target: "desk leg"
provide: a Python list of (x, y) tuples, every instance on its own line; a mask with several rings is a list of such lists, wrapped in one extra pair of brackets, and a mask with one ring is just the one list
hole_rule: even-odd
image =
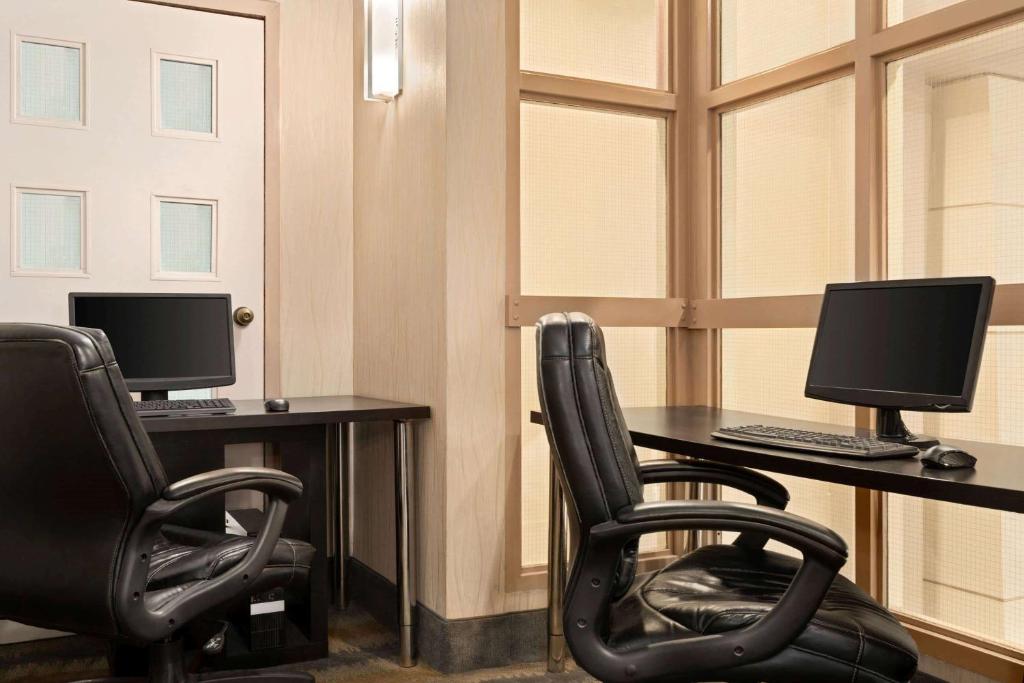
[(563, 632), (563, 610), (566, 564), (566, 545), (564, 515), (564, 498), (555, 465), (554, 456), (552, 455), (550, 471), (548, 580), (548, 648), (547, 671), (553, 673), (565, 672), (565, 640)]
[(348, 569), (348, 561), (352, 554), (353, 486), (353, 463), (354, 431), (352, 423), (342, 423), (338, 426), (339, 432), (338, 458), (340, 462), (336, 463), (330, 485), (334, 495), (334, 506), (330, 513), (335, 521), (333, 529), (334, 533), (335, 563), (332, 574), (332, 592), (335, 608), (347, 609), (350, 597), (347, 583)]
[(394, 421), (394, 428), (396, 531), (396, 567), (398, 591), (399, 662), (402, 667), (412, 667), (416, 665), (414, 618), (416, 605), (414, 564), (415, 544), (413, 512), (413, 487), (412, 466), (409, 443), (410, 439), (410, 423), (405, 421)]

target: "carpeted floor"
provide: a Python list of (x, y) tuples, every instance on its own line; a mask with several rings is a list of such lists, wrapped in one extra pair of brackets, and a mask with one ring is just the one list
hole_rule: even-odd
[[(594, 680), (577, 669), (557, 676), (546, 675), (543, 663), (520, 665), (445, 676), (423, 665), (410, 669), (403, 669), (396, 664), (397, 638), (362, 610), (354, 608), (342, 613), (333, 613), (330, 628), (330, 658), (284, 668), (305, 670), (313, 674), (319, 683), (351, 682), (360, 683), (397, 682), (422, 683), (436, 681), (463, 683), (496, 683), (506, 681), (525, 683), (554, 680), (566, 683)], [(63, 683), (106, 674), (102, 642), (76, 637), (0, 646), (0, 681), (7, 683)]]
[[(423, 665), (410, 669), (399, 668), (396, 658), (397, 637), (359, 608), (353, 608), (343, 613), (332, 613), (330, 628), (330, 656), (325, 659), (285, 668), (309, 671), (319, 683), (426, 683), (436, 681), (456, 683), (535, 683), (557, 681), (561, 683), (594, 683), (594, 679), (577, 669), (556, 675), (547, 674), (542, 662), (449, 675), (444, 675)], [(76, 637), (0, 646), (0, 683), (65, 683), (86, 678), (106, 675), (102, 641)], [(943, 683), (934, 678), (919, 674), (914, 683)]]

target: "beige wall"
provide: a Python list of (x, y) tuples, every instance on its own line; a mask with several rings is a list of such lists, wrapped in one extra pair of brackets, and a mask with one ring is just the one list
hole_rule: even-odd
[[(402, 95), (390, 104), (363, 100), (362, 2), (354, 2), (354, 225), (354, 391), (358, 394), (430, 404), (434, 417), (417, 427), (414, 464), (416, 484), (418, 592), (420, 601), (436, 611), (444, 613), (445, 405), (445, 35), (445, 3), (440, 0), (404, 2), (404, 83)], [(393, 488), (390, 427), (358, 429), (356, 465), (356, 526), (353, 545), (357, 557), (382, 574), (394, 579)]]
[(281, 246), (281, 394), (290, 396), (344, 394), (352, 392), (352, 314), (353, 292), (352, 265), (352, 68), (350, 0), (289, 0), (281, 3), (280, 29), (281, 107)]
[[(355, 238), (354, 389), (357, 393), (428, 403), (434, 417), (417, 428), (416, 462), (419, 600), (451, 620), (538, 606), (542, 597), (505, 592), (506, 505), (510, 472), (504, 449), (504, 325), (503, 321), (505, 213), (505, 4), (496, 0), (434, 0), (405, 4), (403, 93), (392, 103), (367, 102), (362, 99), (361, 2), (356, 5), (354, 192)], [(358, 433), (356, 557), (390, 578), (394, 577), (390, 431), (365, 428)]]

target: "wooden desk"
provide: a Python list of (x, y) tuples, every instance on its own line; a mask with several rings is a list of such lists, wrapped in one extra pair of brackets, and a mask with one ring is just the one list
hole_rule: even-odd
[[(308, 541), (318, 549), (311, 569), (307, 594), (301, 603), (288, 607), (289, 627), (285, 648), (250, 653), (244, 641), (232, 628), (219, 668), (243, 668), (322, 658), (328, 656), (327, 619), (330, 602), (343, 606), (348, 602), (344, 571), (351, 552), (351, 518), (353, 447), (352, 424), (356, 422), (393, 421), (395, 438), (396, 538), (400, 663), (404, 666), (415, 666), (413, 553), (415, 548), (412, 500), (413, 486), (410, 422), (430, 418), (430, 407), (355, 396), (290, 398), (290, 412), (266, 412), (263, 400), (237, 400), (235, 414), (180, 417), (147, 417), (142, 420), (171, 482), (202, 472), (223, 467), (226, 444), (269, 443), (280, 460), (280, 468), (301, 478), (305, 490), (302, 497), (290, 505), (282, 535)], [(189, 508), (176, 522), (201, 528), (224, 529), (224, 503), (222, 497)]]
[[(626, 408), (623, 413), (635, 445), (675, 454), (784, 474), (916, 497), (1013, 512), (1024, 512), (1024, 448), (943, 438), (943, 443), (959, 446), (979, 459), (975, 468), (947, 471), (924, 468), (917, 459), (869, 461), (823, 456), (719, 440), (709, 435), (719, 427), (761, 424), (823, 432), (867, 435), (867, 431), (844, 426), (803, 421), (701, 406)], [(557, 671), (563, 668), (564, 641), (561, 637), (560, 613), (564, 586), (564, 567), (556, 566), (549, 584), (549, 670)], [(565, 557), (565, 535), (558, 515), (552, 514), (549, 558)], [(553, 511), (565, 508), (556, 476), (552, 476), (551, 503)], [(532, 423), (543, 424), (542, 415), (535, 411), (530, 414)]]

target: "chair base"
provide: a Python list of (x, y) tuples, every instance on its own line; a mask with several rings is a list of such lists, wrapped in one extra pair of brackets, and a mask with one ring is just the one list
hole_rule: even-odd
[(270, 670), (266, 671), (223, 671), (194, 674), (186, 673), (183, 641), (179, 636), (166, 641), (153, 643), (148, 648), (149, 665), (147, 676), (108, 677), (89, 679), (76, 683), (197, 683), (211, 681), (243, 683), (314, 683), (314, 677), (305, 673)]

